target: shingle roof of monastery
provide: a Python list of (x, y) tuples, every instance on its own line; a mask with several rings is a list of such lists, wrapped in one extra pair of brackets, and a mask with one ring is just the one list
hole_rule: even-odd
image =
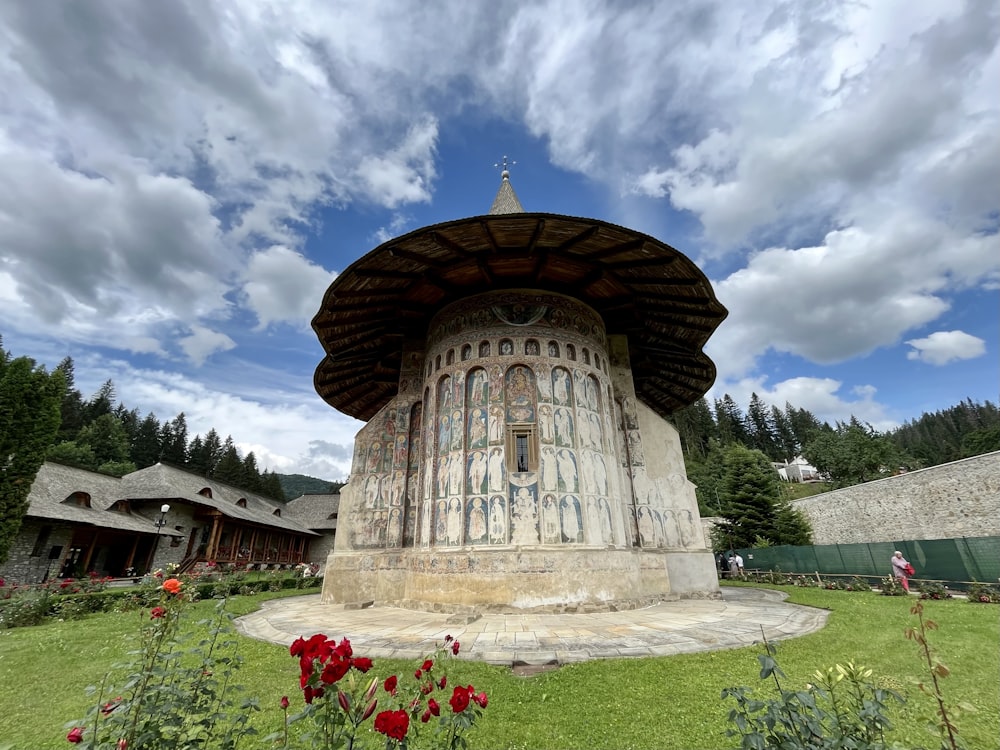
[[(185, 501), (190, 504), (212, 507), (226, 516), (239, 520), (307, 534), (311, 533), (305, 525), (286, 515), (279, 516), (274, 514), (281, 506), (253, 493), (224, 484), (167, 465), (159, 464), (125, 475), (122, 479), (121, 497), (132, 499), (146, 499), (150, 498)], [(201, 494), (204, 489), (210, 490), (211, 497)], [(246, 500), (246, 508), (239, 505), (239, 500)]]
[[(88, 524), (99, 527), (150, 533), (153, 519), (158, 513), (161, 501), (184, 501), (190, 504), (214, 508), (228, 517), (275, 528), (311, 535), (308, 525), (291, 518), (273, 515), (281, 506), (254, 494), (169, 466), (158, 464), (118, 478), (46, 461), (41, 467), (31, 487), (28, 513), (31, 517)], [(89, 498), (90, 508), (80, 504), (75, 499), (81, 492)], [(131, 513), (114, 507), (124, 500), (128, 499)], [(147, 501), (153, 505), (144, 515), (140, 512)], [(211, 491), (212, 498), (199, 494), (205, 487)], [(241, 507), (236, 503), (241, 499), (247, 500), (247, 507)]]
[(304, 494), (288, 502), (286, 506), (288, 514), (292, 516), (303, 525), (313, 530), (337, 529), (337, 514), (339, 509), (340, 499), (340, 494)]
[(313, 377), (316, 390), (332, 407), (361, 420), (369, 420), (397, 394), (403, 343), (407, 338), (424, 338), (431, 317), (445, 305), (473, 294), (504, 289), (541, 289), (576, 297), (602, 316), (608, 334), (626, 334), (637, 397), (664, 417), (702, 397), (715, 380), (715, 365), (701, 350), (728, 312), (717, 300), (708, 279), (688, 257), (651, 236), (599, 220), (523, 211), (505, 172), (490, 214), (427, 226), (382, 244), (346, 268), (330, 286), (311, 324), (326, 352)]

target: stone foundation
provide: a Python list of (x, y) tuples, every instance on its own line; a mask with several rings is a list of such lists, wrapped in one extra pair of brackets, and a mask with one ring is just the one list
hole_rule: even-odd
[(713, 557), (710, 552), (682, 552), (562, 547), (549, 549), (478, 551), (475, 556), (461, 550), (413, 551), (376, 551), (329, 555), (325, 573), (323, 602), (355, 607), (374, 602), (380, 605), (452, 613), (489, 612), (581, 612), (632, 609), (665, 600), (720, 597)]

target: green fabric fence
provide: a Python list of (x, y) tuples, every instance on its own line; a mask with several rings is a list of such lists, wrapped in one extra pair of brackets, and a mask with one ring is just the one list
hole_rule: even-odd
[(896, 549), (915, 567), (915, 578), (939, 581), (997, 583), (1000, 578), (1000, 537), (982, 537), (831, 545), (787, 546), (738, 550), (748, 570), (779, 570), (786, 573), (813, 573), (883, 577), (891, 574), (890, 559)]

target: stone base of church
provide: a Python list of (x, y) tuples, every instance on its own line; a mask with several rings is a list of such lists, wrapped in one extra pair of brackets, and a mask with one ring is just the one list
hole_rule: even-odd
[(715, 559), (710, 551), (676, 551), (574, 547), (495, 550), (471, 552), (467, 549), (346, 552), (328, 555), (322, 597), (324, 603), (352, 606), (377, 605), (454, 613), (493, 612), (583, 612), (637, 608), (660, 601), (687, 598), (720, 598)]

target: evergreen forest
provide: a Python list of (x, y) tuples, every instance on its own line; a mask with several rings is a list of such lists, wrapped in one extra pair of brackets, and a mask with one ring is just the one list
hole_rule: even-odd
[(787, 463), (801, 456), (827, 479), (823, 489), (844, 487), (990, 452), (1000, 450), (1000, 412), (994, 403), (965, 400), (954, 406), (910, 420), (894, 430), (881, 432), (852, 415), (848, 420), (830, 425), (805, 409), (786, 403), (784, 408), (769, 406), (754, 392), (745, 411), (728, 393), (711, 404), (704, 398), (672, 415), (681, 440), (688, 477), (695, 484), (701, 515), (721, 517), (716, 548), (765, 546), (772, 544), (806, 544), (809, 540), (808, 523), (792, 506), (793, 487), (780, 481), (772, 463)]

